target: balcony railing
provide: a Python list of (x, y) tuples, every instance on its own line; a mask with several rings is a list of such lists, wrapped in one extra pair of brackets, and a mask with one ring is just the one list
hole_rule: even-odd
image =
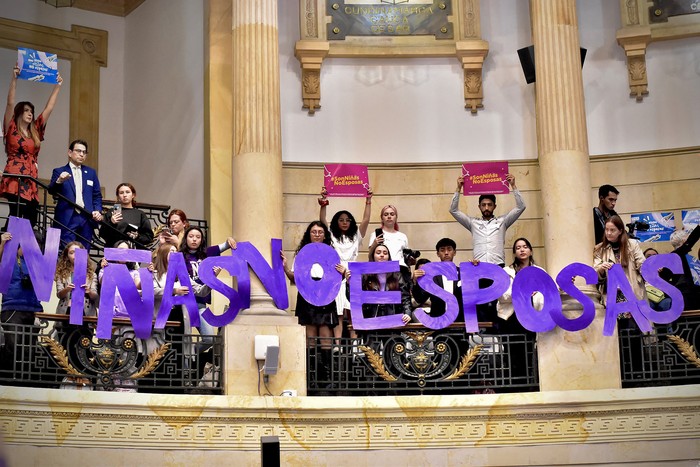
[(25, 386), (131, 392), (218, 394), (223, 393), (221, 377), (223, 346), (223, 336), (202, 336), (185, 332), (179, 322), (168, 322), (164, 330), (154, 331), (149, 339), (136, 338), (128, 319), (114, 318), (112, 338), (99, 340), (95, 336), (96, 317), (84, 317), (84, 325), (69, 325), (69, 315), (37, 313), (35, 324), (25, 325), (2, 323), (2, 345), (0, 349), (0, 385)]
[(460, 394), (535, 391), (539, 390), (535, 334), (465, 334), (464, 325), (457, 324), (440, 331), (433, 331), (416, 324), (412, 324), (400, 329), (365, 332), (360, 340), (344, 338), (339, 341), (331, 338), (311, 338), (308, 342), (307, 362), (308, 390), (309, 395), (359, 395), (422, 394)]
[[(29, 176), (3, 173), (2, 176), (30, 180), (37, 184), (39, 192), (39, 209), (37, 227), (41, 232), (45, 233), (47, 228), (53, 226), (55, 205), (52, 198), (60, 198), (77, 210), (85, 212), (85, 210), (60, 194), (52, 195), (48, 193), (48, 185), (42, 181)], [(167, 216), (171, 207), (167, 205), (144, 203), (139, 202), (136, 207), (145, 213), (154, 228), (167, 222)], [(105, 244), (99, 236), (98, 227), (93, 231), (93, 238), (90, 244), (90, 257), (97, 262), (103, 255)], [(0, 226), (5, 225), (10, 211), (10, 202), (0, 197)], [(208, 225), (206, 220), (194, 219), (188, 219), (189, 224), (201, 228), (206, 235), (208, 232)], [(107, 212), (117, 201), (103, 198), (103, 213)], [(58, 228), (70, 230), (67, 226), (59, 225)], [(106, 228), (114, 228), (108, 224), (102, 224), (109, 226)]]
[(700, 357), (697, 350), (700, 346), (700, 311), (685, 311), (677, 321), (666, 325), (655, 325), (653, 333), (643, 334), (635, 326), (619, 330), (621, 373), (623, 387), (655, 386), (663, 386), (700, 383)]

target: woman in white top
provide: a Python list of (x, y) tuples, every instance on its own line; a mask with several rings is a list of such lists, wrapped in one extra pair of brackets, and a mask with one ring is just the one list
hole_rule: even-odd
[[(338, 254), (343, 267), (347, 268), (349, 263), (357, 260), (362, 241), (366, 234), (371, 214), (372, 190), (368, 189), (362, 221), (358, 226), (352, 214), (345, 210), (338, 211), (332, 218), (329, 226), (326, 219), (326, 213), (329, 203), (325, 186), (318, 201), (320, 206), (319, 220), (329, 227), (330, 232), (331, 244)], [(346, 294), (347, 281), (344, 277), (339, 293), (336, 298), (335, 303), (340, 324), (332, 329), (336, 340), (332, 351), (338, 352), (340, 348), (338, 339), (342, 337), (344, 315), (350, 321), (350, 304)], [(356, 331), (350, 330), (350, 338), (357, 338)]]
[(391, 205), (385, 205), (381, 211), (381, 228), (376, 229), (370, 236), (369, 241), (369, 250), (375, 249), (378, 245), (385, 245), (388, 249), (393, 260), (399, 262), (403, 279), (407, 283), (411, 282), (411, 277), (410, 270), (404, 259), (404, 250), (409, 248), (407, 236), (403, 233), (399, 232), (398, 219), (398, 212), (395, 206)]
[[(523, 328), (514, 313), (512, 298), (512, 285), (515, 277), (523, 268), (531, 266), (543, 269), (536, 265), (532, 252), (532, 247), (530, 242), (525, 238), (518, 238), (513, 245), (513, 263), (505, 267), (504, 270), (511, 278), (508, 290), (498, 299), (497, 306), (497, 312), (498, 316), (502, 321), (499, 322), (499, 332), (506, 334), (525, 334), (530, 332)], [(543, 295), (539, 292), (535, 292), (532, 296), (532, 302), (533, 306), (537, 311), (542, 310), (544, 303)]]
[[(513, 263), (503, 268), (511, 278), (509, 288), (498, 300), (497, 304), (498, 324), (498, 333), (511, 335), (503, 338), (508, 355), (507, 365), (510, 369), (511, 385), (515, 386), (526, 387), (534, 391), (539, 390), (534, 383), (535, 368), (534, 361), (536, 333), (525, 329), (518, 320), (514, 312), (512, 297), (512, 286), (515, 276), (525, 268), (530, 267), (541, 268), (535, 264), (531, 243), (525, 238), (518, 238), (513, 245)], [(544, 305), (544, 296), (539, 292), (534, 292), (531, 298), (534, 309), (541, 311)]]

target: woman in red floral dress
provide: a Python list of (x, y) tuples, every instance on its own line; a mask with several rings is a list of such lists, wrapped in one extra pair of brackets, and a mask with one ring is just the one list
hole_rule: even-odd
[[(15, 65), (9, 89), (6, 108), (3, 123), (3, 141), (7, 158), (7, 163), (3, 172), (7, 174), (27, 175), (36, 178), (38, 177), (38, 155), (44, 135), (46, 123), (54, 107), (62, 81), (60, 74), (44, 109), (40, 115), (35, 119), (34, 105), (27, 101), (20, 102), (15, 105), (15, 93), (17, 78), (20, 72), (19, 67)], [(0, 184), (0, 196), (6, 198), (10, 203), (10, 215), (27, 218), (33, 226), (36, 225), (39, 205), (37, 184), (33, 181), (4, 175)]]

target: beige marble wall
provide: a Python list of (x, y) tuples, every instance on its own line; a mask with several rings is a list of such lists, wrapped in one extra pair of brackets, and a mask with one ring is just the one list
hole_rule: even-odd
[(67, 391), (26, 388), (0, 388), (0, 431), (6, 444), (4, 452), (13, 465), (144, 465), (259, 465), (260, 436), (275, 435), (280, 439), (283, 465), (365, 466), (384, 463), (402, 465), (616, 465), (620, 464), (690, 466), (700, 458), (700, 385), (680, 387), (490, 395), (356, 398), (350, 397), (310, 397), (184, 396)]

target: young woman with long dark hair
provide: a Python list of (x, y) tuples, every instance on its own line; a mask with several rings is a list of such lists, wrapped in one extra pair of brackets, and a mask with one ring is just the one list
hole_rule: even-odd
[[(349, 263), (357, 260), (362, 241), (366, 234), (371, 215), (372, 191), (368, 188), (362, 220), (359, 226), (351, 213), (346, 210), (341, 210), (335, 213), (328, 225), (326, 221), (326, 213), (329, 201), (324, 187), (318, 200), (320, 207), (319, 220), (328, 226), (330, 233), (331, 244), (338, 254), (343, 267), (347, 268)], [(350, 304), (346, 294), (347, 283), (344, 278), (340, 290), (336, 298), (335, 303), (339, 321), (338, 326), (333, 328), (334, 337), (338, 339), (342, 337), (343, 329), (343, 322), (345, 315), (350, 321)], [(339, 350), (339, 342), (337, 339), (333, 351)], [(355, 331), (351, 329), (350, 337), (357, 338)]]
[(104, 224), (100, 227), (100, 235), (105, 241), (107, 247), (111, 247), (119, 240), (126, 240), (134, 243), (136, 249), (147, 249), (149, 245), (153, 240), (153, 233), (150, 221), (145, 213), (139, 209), (135, 207), (136, 189), (131, 183), (123, 182), (118, 185), (115, 191), (117, 198), (117, 205), (105, 215), (103, 220)]

